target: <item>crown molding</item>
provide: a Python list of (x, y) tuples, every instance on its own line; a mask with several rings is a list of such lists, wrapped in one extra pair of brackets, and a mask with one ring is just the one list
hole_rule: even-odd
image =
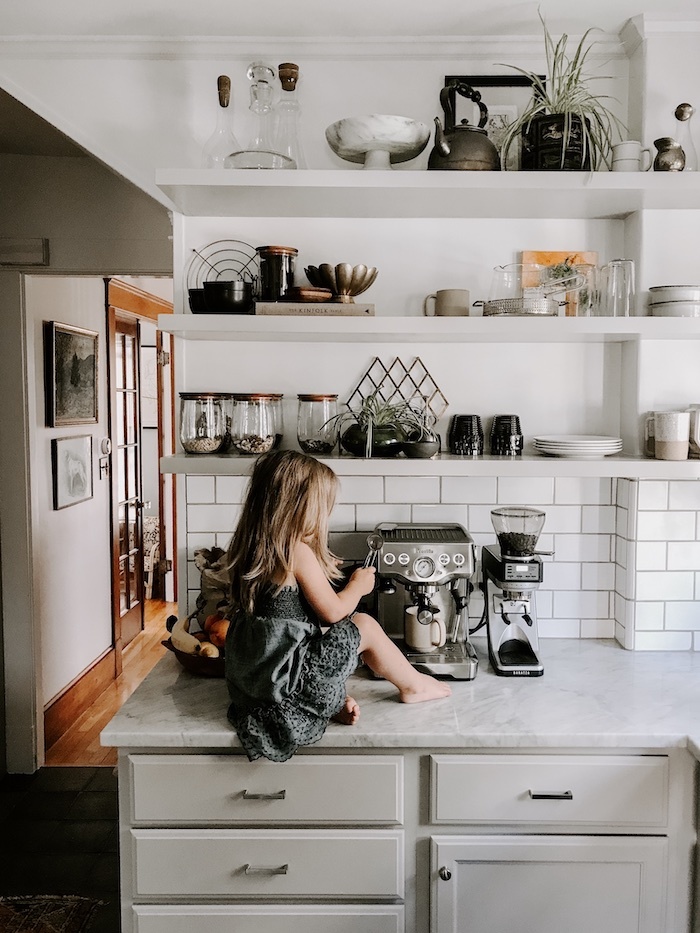
[(634, 17), (627, 21), (620, 32), (621, 43), (629, 57), (647, 40), (661, 38), (674, 38), (700, 35), (700, 18), (691, 20), (681, 15), (644, 13)]
[[(286, 59), (292, 56), (308, 60), (397, 60), (460, 59), (485, 63), (490, 68), (504, 59), (521, 60), (541, 57), (543, 53), (542, 36), (511, 36), (339, 37), (262, 37), (209, 36), (193, 37), (74, 36), (52, 37), (17, 36), (0, 38), (0, 59), (68, 59), (217, 60), (221, 59), (246, 60), (263, 55)], [(591, 58), (626, 58), (626, 52), (618, 36), (604, 34), (596, 41), (591, 54)], [(579, 37), (571, 36), (570, 41), (575, 44)]]

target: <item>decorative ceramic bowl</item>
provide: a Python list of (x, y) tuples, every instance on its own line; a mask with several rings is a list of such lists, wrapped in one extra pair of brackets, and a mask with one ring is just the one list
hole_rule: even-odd
[(345, 303), (354, 303), (354, 297), (366, 291), (374, 282), (378, 274), (376, 267), (369, 267), (363, 264), (359, 264), (354, 266), (349, 263), (341, 263), (334, 266), (328, 263), (324, 263), (319, 266), (310, 266), (305, 268), (305, 272), (311, 284), (316, 287), (330, 289), (333, 296), (333, 300)]
[(161, 642), (162, 645), (173, 653), (183, 668), (194, 675), (223, 678), (225, 675), (225, 660), (223, 656), (216, 658), (209, 658), (184, 652), (174, 647), (169, 638)]
[(364, 168), (385, 170), (391, 168), (391, 164), (411, 160), (420, 154), (426, 145), (430, 136), (430, 129), (426, 124), (406, 117), (391, 115), (372, 114), (365, 116), (344, 118), (330, 125), (325, 132), (327, 141), (331, 149), (342, 159), (353, 162), (364, 163)]

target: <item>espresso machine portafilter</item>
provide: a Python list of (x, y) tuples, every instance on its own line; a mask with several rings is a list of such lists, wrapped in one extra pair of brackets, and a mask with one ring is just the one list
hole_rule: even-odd
[(542, 676), (543, 668), (539, 653), (535, 592), (543, 578), (541, 552), (536, 552), (535, 548), (545, 520), (545, 512), (531, 508), (510, 507), (496, 509), (491, 512), (492, 521), (498, 540), (498, 545), (485, 545), (482, 550), (482, 567), (489, 659), (496, 674), (503, 676)]

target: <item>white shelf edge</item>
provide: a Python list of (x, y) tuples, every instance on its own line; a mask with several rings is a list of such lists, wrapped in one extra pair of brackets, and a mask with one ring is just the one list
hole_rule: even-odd
[(395, 342), (403, 343), (508, 342), (621, 342), (645, 339), (668, 340), (700, 338), (700, 318), (668, 318), (646, 317), (616, 318), (512, 318), (496, 317), (432, 318), (396, 316), (357, 317), (221, 315), (159, 315), (158, 326), (160, 330), (188, 340), (284, 342)]
[[(342, 456), (322, 458), (338, 476), (505, 476), (520, 477), (619, 477), (631, 479), (685, 480), (700, 480), (700, 459), (676, 462), (620, 456), (589, 460), (579, 460), (528, 455), (512, 458), (486, 456), (471, 459), (450, 455), (442, 455), (434, 460), (395, 458), (358, 458)], [(256, 458), (233, 455), (204, 456), (178, 454), (160, 459), (160, 471), (167, 474), (248, 476)]]

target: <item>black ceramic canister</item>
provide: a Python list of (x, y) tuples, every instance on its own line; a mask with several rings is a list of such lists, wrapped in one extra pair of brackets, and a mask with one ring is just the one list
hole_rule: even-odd
[(494, 417), (490, 438), (491, 455), (497, 455), (518, 456), (522, 454), (524, 442), (519, 416), (515, 415), (498, 415)]
[(257, 247), (260, 263), (260, 300), (269, 302), (282, 301), (288, 290), (294, 286), (294, 269), (298, 250), (292, 247), (270, 245)]

